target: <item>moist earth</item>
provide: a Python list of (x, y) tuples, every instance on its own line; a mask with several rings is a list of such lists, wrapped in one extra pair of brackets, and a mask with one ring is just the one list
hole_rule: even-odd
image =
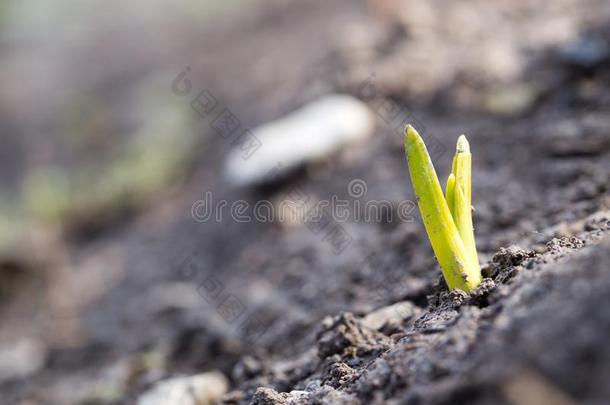
[[(475, 18), (459, 3), (408, 1), (401, 10), (397, 2), (340, 0), (331, 2), (288, 2), (279, 8), (260, 8), (227, 24), (213, 24), (204, 32), (178, 32), (185, 43), (168, 58), (144, 53), (135, 59), (125, 58), (98, 83), (114, 99), (126, 100), (123, 72), (135, 72), (133, 81), (159, 70), (167, 73), (167, 94), (174, 99), (170, 82), (188, 60), (192, 83), (210, 90), (251, 128), (279, 117), (327, 93), (347, 93), (363, 100), (375, 112), (376, 128), (372, 139), (313, 162), (271, 185), (236, 188), (226, 185), (221, 172), (231, 142), (204, 129), (205, 141), (193, 148), (187, 177), (144, 207), (90, 227), (91, 214), (71, 222), (60, 238), (51, 231), (43, 244), (27, 244), (2, 263), (2, 333), (38, 337), (46, 355), (29, 378), (0, 378), (2, 403), (87, 404), (132, 404), (159, 381), (210, 371), (222, 372), (231, 388), (221, 401), (227, 404), (532, 404), (608, 403), (610, 374), (610, 106), (607, 91), (610, 84), (609, 10), (605, 1), (561, 0), (550, 5), (476, 2), (482, 18)], [(446, 289), (416, 209), (406, 220), (397, 220), (397, 208), (401, 201), (414, 201), (405, 160), (402, 129), (406, 122), (414, 123), (433, 150), (437, 173), (449, 173), (456, 136), (467, 134), (473, 155), (474, 224), (485, 281), (472, 295)], [(350, 220), (330, 225), (345, 232), (349, 243), (340, 243), (306, 221), (287, 223), (196, 222), (191, 216), (192, 204), (211, 190), (215, 201), (282, 201), (296, 191), (313, 199), (389, 200), (393, 209), (377, 221)], [(49, 290), (69, 304), (57, 312), (40, 292)], [(79, 54), (69, 59), (85, 73), (89, 58)], [(27, 123), (46, 128), (43, 115), (27, 114)], [(199, 127), (210, 127), (191, 110), (187, 100), (180, 99)], [(348, 188), (356, 180), (366, 186), (356, 199)], [(67, 260), (68, 274), (51, 270)], [(240, 309), (239, 316), (222, 308), (228, 303)]]

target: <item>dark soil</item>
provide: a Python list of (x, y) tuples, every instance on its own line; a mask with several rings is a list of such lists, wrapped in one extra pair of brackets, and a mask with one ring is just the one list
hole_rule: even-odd
[[(0, 382), (1, 403), (130, 403), (160, 379), (218, 369), (230, 379), (231, 391), (223, 398), (226, 404), (476, 404), (609, 403), (610, 391), (610, 231), (610, 67), (607, 5), (593, 0), (565, 14), (585, 28), (574, 33), (573, 41), (599, 38), (606, 54), (586, 58), (570, 49), (537, 41), (541, 16), (555, 16), (542, 5), (526, 11), (510, 3), (482, 8), (492, 15), (511, 20), (503, 27), (520, 50), (522, 68), (513, 76), (472, 61), (466, 50), (479, 49), (503, 35), (490, 27), (474, 38), (454, 38), (449, 20), (446, 29), (416, 27), (407, 15), (383, 12), (385, 2), (329, 2), (292, 2), (237, 18), (232, 24), (210, 26), (205, 34), (185, 36), (185, 51), (176, 51), (176, 59), (189, 61), (197, 87), (210, 88), (250, 127), (274, 119), (323, 94), (342, 91), (365, 99), (378, 114), (376, 134), (367, 144), (351, 147), (267, 187), (233, 188), (225, 184), (220, 170), (230, 141), (207, 134), (187, 179), (128, 221), (114, 222), (94, 237), (69, 236), (63, 257), (51, 242), (52, 256), (8, 263), (5, 268), (49, 268), (55, 259), (68, 262), (69, 274), (43, 273), (46, 277), (10, 276), (20, 286), (3, 307), (2, 329), (32, 333), (48, 343), (49, 354), (44, 367), (31, 378)], [(476, 233), (485, 280), (473, 295), (447, 291), (416, 210), (413, 221), (341, 222), (351, 241), (339, 250), (332, 240), (304, 224), (214, 222), (196, 223), (190, 216), (192, 204), (210, 190), (216, 200), (279, 201), (297, 187), (317, 199), (349, 198), (347, 186), (354, 178), (367, 182), (367, 200), (413, 201), (401, 137), (380, 106), (392, 101), (423, 130), (425, 141), (439, 146), (435, 164), (439, 174), (448, 173), (456, 137), (467, 133), (473, 154), (473, 196)], [(484, 101), (517, 84), (536, 93), (524, 108), (493, 109)], [(40, 291), (58, 289), (67, 306), (48, 306)], [(376, 97), (364, 98), (360, 86), (375, 72)], [(156, 60), (160, 66), (177, 74), (184, 65)], [(430, 60), (421, 62), (414, 56), (421, 47), (429, 50)], [(223, 309), (229, 298), (240, 308), (239, 315)], [(432, 1), (432, 9), (441, 13), (445, 5)], [(24, 250), (38, 252), (38, 244)]]
[[(566, 399), (567, 404), (572, 398), (602, 403), (610, 393), (603, 382), (610, 372), (604, 334), (610, 327), (605, 312), (610, 284), (606, 275), (610, 257), (610, 217), (608, 213), (586, 220), (597, 230), (580, 232), (577, 236), (551, 239), (543, 253), (534, 253), (515, 248), (501, 250), (487, 269), (492, 278), (486, 278), (480, 288), (470, 296), (458, 291), (448, 292), (442, 283), (431, 289), (427, 307), (398, 327), (384, 333), (366, 328), (359, 318), (348, 312), (323, 321), (318, 327), (316, 354), (312, 352), (303, 366), (301, 360), (288, 370), (274, 368), (271, 360), (271, 372), (257, 375), (240, 385), (245, 397), (252, 395), (255, 404), (312, 403), (503, 403), (532, 391), (541, 390)], [(596, 371), (583, 376), (583, 368)]]

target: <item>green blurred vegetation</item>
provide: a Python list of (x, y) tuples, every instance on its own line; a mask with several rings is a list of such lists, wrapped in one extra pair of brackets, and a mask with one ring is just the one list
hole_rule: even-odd
[(190, 154), (195, 138), (189, 124), (191, 111), (183, 106), (169, 103), (163, 109), (151, 110), (151, 118), (127, 143), (116, 157), (106, 162), (99, 163), (93, 168), (75, 172), (56, 167), (45, 167), (34, 170), (26, 176), (23, 189), (23, 205), (28, 213), (38, 220), (53, 223), (69, 223), (72, 218), (94, 215), (113, 210), (123, 210), (141, 205), (157, 192), (179, 178), (190, 159)]
[[(150, 100), (137, 107), (148, 118), (132, 135), (124, 136), (121, 143), (111, 145), (114, 154), (107, 153), (103, 160), (96, 156), (84, 156), (80, 156), (75, 165), (51, 164), (30, 169), (24, 176), (21, 194), (10, 199), (5, 195), (0, 194), (0, 254), (23, 236), (27, 226), (42, 224), (60, 229), (76, 226), (81, 222), (109, 218), (147, 206), (163, 190), (182, 180), (188, 166), (192, 161), (197, 137), (192, 125), (195, 117), (187, 102), (174, 97), (160, 97), (158, 88), (152, 85), (153, 89), (142, 98)], [(87, 143), (86, 136), (100, 137), (96, 131), (88, 131), (84, 128), (72, 127), (72, 131), (81, 134), (79, 142)], [(61, 145), (66, 150), (70, 150), (69, 145)]]
[[(43, 159), (38, 159), (39, 151), (26, 150), (27, 164), (16, 180), (20, 185), (17, 191), (0, 187), (0, 257), (26, 236), (26, 230), (41, 223), (62, 229), (99, 217), (100, 221), (142, 208), (161, 192), (182, 179), (193, 157), (194, 146), (199, 142), (193, 128), (197, 115), (189, 108), (188, 101), (175, 96), (169, 88), (175, 72), (165, 72), (163, 67), (149, 66), (140, 77), (121, 78), (112, 70), (100, 70), (100, 77), (70, 74), (107, 62), (94, 59), (76, 63), (84, 39), (90, 42), (87, 46), (103, 45), (106, 30), (128, 29), (132, 26), (165, 29), (168, 21), (184, 29), (185, 34), (203, 32), (204, 23), (268, 0), (247, 1), (243, 0), (213, 1), (180, 0), (171, 4), (138, 1), (112, 3), (105, 1), (50, 0), (41, 3), (7, 0), (0, 2), (0, 52), (3, 56), (0, 65), (19, 66), (25, 60), (37, 61), (36, 55), (40, 55), (40, 66), (50, 65), (50, 70), (33, 70), (55, 83), (60, 92), (48, 98), (48, 103), (32, 106), (32, 116), (46, 117), (32, 126), (41, 133), (23, 144), (43, 150)], [(19, 127), (18, 119), (14, 129), (18, 138), (32, 129)], [(65, 75), (53, 73), (53, 68), (74, 69)], [(139, 61), (124, 60), (125, 67)], [(61, 57), (65, 60), (43, 60), (49, 57)], [(112, 104), (121, 98), (121, 105)], [(77, 81), (100, 80), (92, 83)], [(105, 87), (106, 83), (117, 87)]]

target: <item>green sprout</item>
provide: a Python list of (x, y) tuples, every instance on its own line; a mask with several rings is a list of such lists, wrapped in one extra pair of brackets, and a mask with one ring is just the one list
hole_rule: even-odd
[(453, 161), (452, 172), (447, 179), (445, 195), (444, 196), (432, 162), (422, 138), (412, 126), (408, 125), (405, 131), (405, 148), (412, 182), (426, 231), (436, 257), (441, 267), (445, 279), (450, 290), (457, 289), (470, 292), (477, 288), (481, 281), (481, 273), (474, 236), (471, 202), (471, 155), (469, 145), (464, 134), (458, 138), (456, 152)]

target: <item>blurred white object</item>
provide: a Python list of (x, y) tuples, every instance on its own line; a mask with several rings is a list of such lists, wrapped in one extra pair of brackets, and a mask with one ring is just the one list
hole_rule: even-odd
[(387, 323), (392, 323), (401, 324), (406, 319), (408, 319), (418, 315), (419, 311), (418, 307), (409, 301), (402, 301), (379, 309), (372, 312), (367, 315), (362, 319), (362, 323), (368, 328), (377, 330)]
[(17, 378), (25, 378), (34, 374), (43, 367), (47, 357), (47, 347), (42, 341), (32, 338), (21, 338), (9, 344), (0, 343), (0, 382)]
[(227, 178), (235, 185), (246, 185), (266, 182), (273, 179), (276, 175), (284, 173), (307, 162), (324, 157), (346, 145), (366, 138), (372, 134), (374, 127), (374, 116), (365, 103), (351, 96), (345, 95), (329, 95), (312, 102), (282, 118), (254, 129), (252, 134), (261, 146), (249, 156), (239, 144), (228, 156), (225, 169)]
[(225, 376), (219, 372), (214, 371), (188, 377), (174, 378), (159, 382), (141, 396), (138, 400), (138, 405), (211, 405), (219, 400), (228, 390), (228, 382)]

